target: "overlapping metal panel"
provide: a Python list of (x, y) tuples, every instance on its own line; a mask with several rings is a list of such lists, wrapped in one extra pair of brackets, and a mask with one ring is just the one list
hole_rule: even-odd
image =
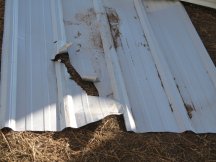
[[(1, 127), (10, 127), (16, 130), (60, 130), (66, 127), (79, 127), (91, 122), (99, 120), (108, 115), (123, 113), (127, 130), (137, 132), (181, 132), (189, 130), (199, 133), (216, 132), (216, 98), (216, 77), (215, 68), (191, 22), (185, 10), (179, 2), (162, 0), (158, 1), (144, 0), (73, 0), (52, 0), (48, 1), (42, 0), (24, 0), (16, 1), (8, 0), (6, 6), (6, 17), (3, 52), (1, 99)], [(68, 51), (71, 62), (79, 73), (83, 80), (91, 80), (95, 85), (99, 93), (100, 97), (89, 96), (71, 79), (62, 63), (49, 61), (61, 50), (66, 50), (65, 46), (69, 47)], [(67, 46), (68, 41), (73, 43), (71, 47)]]

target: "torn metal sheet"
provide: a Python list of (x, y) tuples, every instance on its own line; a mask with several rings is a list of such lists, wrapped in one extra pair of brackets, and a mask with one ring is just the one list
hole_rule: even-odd
[[(6, 20), (3, 50), (1, 101), (1, 127), (10, 127), (15, 130), (60, 130), (66, 127), (79, 127), (91, 122), (97, 121), (108, 115), (123, 113), (127, 130), (137, 132), (174, 132), (193, 131), (197, 133), (216, 132), (216, 108), (216, 73), (215, 68), (189, 18), (179, 1), (126, 0), (76, 0), (49, 0), (27, 1), (23, 0), (17, 1), (8, 0), (6, 7)], [(71, 80), (66, 68), (63, 63), (49, 61), (63, 51), (69, 54), (70, 62), (83, 80), (91, 81), (97, 89), (100, 97), (88, 96), (84, 90), (75, 80)]]
[(122, 114), (122, 105), (111, 99), (92, 96), (88, 96), (75, 82), (71, 80), (64, 65), (58, 62), (51, 61), (57, 53), (64, 51), (67, 47), (62, 15), (61, 1), (57, 0), (21, 0), (17, 1), (11, 0), (6, 0), (4, 37), (2, 61), (1, 99), (0, 116), (0, 128), (7, 127), (17, 131), (31, 130), (34, 131), (55, 131), (64, 129), (66, 127), (72, 127), (76, 128), (101, 119), (111, 114)]
[[(179, 57), (178, 60), (185, 60), (185, 58), (181, 58), (182, 54), (189, 55), (196, 55), (193, 50), (197, 50), (188, 36), (183, 38), (191, 49), (184, 49), (178, 42), (182, 43), (171, 31), (176, 31), (176, 25), (171, 29), (170, 24), (175, 24), (178, 16), (178, 31), (187, 36), (188, 32), (186, 26), (193, 31), (194, 37), (198, 37), (193, 41), (200, 44), (202, 56), (207, 58), (207, 66), (211, 66), (211, 74), (208, 76), (203, 72), (205, 68), (210, 69), (204, 65), (199, 63), (199, 58), (195, 56), (191, 56), (191, 62), (201, 71), (199, 75), (207, 78), (202, 80), (202, 77), (196, 78), (201, 80), (197, 84), (211, 87), (211, 92), (209, 92), (206, 102), (210, 101), (214, 102), (212, 95), (216, 89), (210, 81), (215, 79), (215, 70), (210, 59), (205, 50), (185, 11), (179, 2), (175, 1), (138, 1), (134, 0), (120, 1), (109, 0), (99, 1), (95, 0), (84, 3), (80, 1), (72, 1), (67, 0), (63, 1), (63, 7), (68, 8), (74, 4), (77, 8), (73, 10), (64, 10), (64, 16), (70, 24), (66, 26), (66, 33), (85, 33), (92, 34), (92, 29), (97, 33), (100, 31), (105, 57), (104, 58), (107, 67), (114, 99), (118, 100), (125, 105), (128, 111), (124, 115), (127, 129), (137, 132), (168, 131), (181, 132), (187, 130), (191, 130), (196, 132), (215, 131), (215, 126), (207, 123), (215, 123), (214, 115), (215, 111), (209, 104), (204, 112), (195, 114), (195, 102), (198, 107), (202, 104), (205, 105), (205, 102), (197, 102), (196, 96), (202, 97), (203, 89), (198, 90), (194, 88), (185, 89), (195, 82), (193, 70), (183, 68), (192, 64), (186, 65), (179, 63), (182, 67), (178, 67), (170, 66), (176, 64), (167, 59), (164, 53), (162, 45), (168, 43), (159, 41), (164, 38), (163, 34), (165, 31), (170, 41), (177, 40), (174, 47), (169, 45), (166, 49), (176, 49)], [(83, 41), (84, 47), (89, 41), (88, 36), (83, 38), (72, 37), (67, 37), (70, 42)], [(213, 111), (212, 116), (201, 123), (202, 127), (196, 126), (200, 124), (196, 118), (205, 118), (205, 114)], [(156, 32), (155, 28), (160, 29), (159, 22), (166, 26), (161, 34)], [(160, 20), (154, 20), (150, 14), (158, 13), (156, 17)], [(97, 52), (88, 52), (86, 58), (93, 55)], [(75, 52), (69, 52), (70, 57), (75, 57)], [(182, 88), (179, 82), (183, 82), (187, 85)], [(190, 74), (181, 75), (186, 69)], [(95, 14), (96, 12), (98, 24), (95, 24)], [(83, 19), (77, 19), (77, 15), (81, 16)], [(174, 59), (172, 55), (169, 51), (170, 58)], [(133, 119), (129, 118), (132, 113)], [(167, 12), (163, 14), (163, 9)], [(188, 78), (187, 79), (187, 75), (192, 75)], [(79, 69), (79, 63), (76, 69)], [(90, 45), (93, 50), (94, 46)], [(155, 24), (150, 24), (154, 21)]]
[(212, 8), (216, 9), (216, 1), (214, 0), (180, 0), (183, 1), (196, 4), (198, 5), (202, 5), (203, 6)]

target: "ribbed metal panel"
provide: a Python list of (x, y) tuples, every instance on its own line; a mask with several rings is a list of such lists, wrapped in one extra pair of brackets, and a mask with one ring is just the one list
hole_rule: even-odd
[[(108, 115), (121, 113), (121, 105), (111, 99), (105, 100), (102, 98), (92, 96), (88, 97), (85, 92), (74, 83), (70, 78), (64, 65), (57, 62), (55, 63), (51, 61), (61, 48), (66, 42), (66, 40), (62, 16), (61, 1), (57, 0), (6, 0), (5, 24), (3, 49), (2, 68), (1, 94), (0, 121), (1, 127), (9, 127), (18, 131), (26, 130), (41, 131), (52, 131), (61, 130), (67, 127), (79, 127), (101, 119)], [(82, 118), (78, 115), (82, 113)]]
[[(32, 130), (36, 131), (47, 130), (53, 131), (62, 129), (66, 127), (72, 127), (76, 128), (101, 119), (108, 115), (123, 113), (127, 130), (137, 132), (181, 132), (189, 130), (199, 133), (216, 132), (216, 73), (215, 68), (208, 54), (182, 5), (178, 1), (124, 0), (44, 0), (22, 0), (16, 1), (7, 0), (6, 8), (2, 68), (0, 121), (1, 127), (9, 127), (15, 130)], [(93, 81), (101, 97), (90, 96), (72, 80), (63, 64), (50, 61), (69, 42), (72, 42), (72, 46), (68, 49), (70, 60), (83, 79)]]

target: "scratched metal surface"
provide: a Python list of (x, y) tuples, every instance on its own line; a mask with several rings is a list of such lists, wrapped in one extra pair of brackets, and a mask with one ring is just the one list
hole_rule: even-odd
[[(181, 132), (189, 130), (199, 133), (216, 132), (216, 98), (216, 77), (215, 68), (209, 56), (182, 5), (178, 1), (124, 0), (74, 0), (63, 0), (47, 1), (43, 0), (33, 1), (20, 0), (19, 2), (8, 0), (6, 7), (6, 20), (3, 53), (1, 97), (1, 127), (9, 127), (15, 130), (60, 130), (66, 127), (78, 127), (99, 120), (108, 115), (123, 113), (127, 130), (137, 132)], [(93, 81), (101, 97), (88, 96), (84, 90), (71, 80), (66, 68), (59, 62), (54, 63), (50, 61), (66, 42), (74, 43), (68, 50), (71, 63), (83, 79)], [(41, 12), (37, 13), (39, 8)]]

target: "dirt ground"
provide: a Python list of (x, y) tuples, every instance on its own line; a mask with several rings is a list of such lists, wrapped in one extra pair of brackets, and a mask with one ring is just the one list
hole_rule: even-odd
[[(79, 129), (66, 129), (61, 132), (16, 132), (6, 129), (0, 130), (0, 161), (216, 161), (216, 134), (206, 134), (198, 135), (190, 132), (186, 132), (181, 134), (169, 133), (151, 133), (137, 134), (130, 132), (126, 132), (122, 116), (110, 116), (99, 122), (91, 124)], [(216, 10), (183, 3), (201, 37), (211, 57), (216, 64)], [(3, 0), (0, 0), (0, 32), (2, 35), (3, 23)]]

